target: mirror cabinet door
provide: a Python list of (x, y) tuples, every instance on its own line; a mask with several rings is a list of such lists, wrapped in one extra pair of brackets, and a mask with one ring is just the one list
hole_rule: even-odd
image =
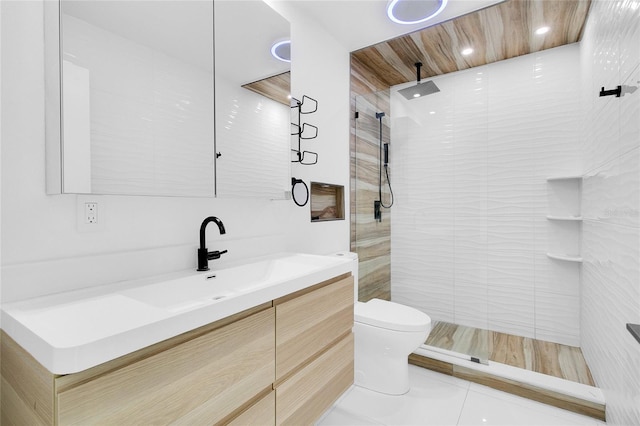
[[(262, 1), (215, 1), (217, 20), (227, 23), (214, 31), (214, 2), (197, 0), (168, 0), (164, 1), (62, 0), (45, 2), (46, 105), (47, 145), (47, 193), (71, 193), (211, 197), (215, 195), (216, 179), (221, 195), (280, 198), (288, 184), (289, 106), (281, 104), (275, 109), (271, 100), (245, 89), (242, 85), (288, 70), (288, 64), (283, 65), (269, 56), (258, 62), (244, 62), (243, 58), (252, 56), (258, 42), (274, 36), (288, 37), (290, 24)], [(214, 41), (225, 46), (217, 53), (214, 79)], [(251, 32), (237, 32), (251, 21)], [(216, 152), (223, 154), (217, 161), (223, 172), (216, 171)], [(245, 16), (239, 16), (233, 5), (242, 7)], [(272, 68), (275, 61), (281, 68)]]
[(123, 194), (129, 195), (214, 196), (214, 95), (213, 52), (213, 3), (204, 1), (87, 1), (61, 0), (59, 11), (59, 39), (60, 133), (60, 188), (63, 193)]
[(289, 77), (290, 63), (276, 58), (271, 52), (273, 44), (290, 40), (290, 23), (261, 0), (246, 1), (216, 1), (214, 6), (216, 49), (215, 53), (216, 71), (216, 149), (221, 154), (217, 159), (217, 196), (222, 197), (241, 197), (283, 199), (290, 190), (290, 133), (291, 111), (289, 97)]

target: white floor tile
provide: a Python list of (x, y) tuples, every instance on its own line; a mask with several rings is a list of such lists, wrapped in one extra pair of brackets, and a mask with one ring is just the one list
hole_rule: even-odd
[(384, 424), (376, 421), (367, 417), (363, 414), (353, 413), (346, 410), (339, 406), (335, 406), (316, 426), (366, 426), (370, 425), (375, 426), (380, 426)]
[(522, 425), (544, 425), (548, 426), (583, 425), (596, 425), (596, 420), (590, 417), (584, 416), (524, 398), (500, 391), (484, 386), (471, 383), (458, 425), (507, 425), (511, 426)]
[(416, 425), (434, 425), (445, 426), (468, 425), (510, 425), (562, 426), (581, 425), (597, 426), (605, 424), (592, 418), (533, 401), (487, 387), (418, 367), (409, 365), (411, 390), (407, 394), (399, 396), (384, 395), (355, 386), (348, 390), (318, 424), (318, 426), (351, 426), (370, 425), (375, 426)]

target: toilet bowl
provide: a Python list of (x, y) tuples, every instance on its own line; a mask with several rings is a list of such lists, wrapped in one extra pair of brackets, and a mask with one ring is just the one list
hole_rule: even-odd
[(419, 310), (392, 302), (378, 299), (373, 299), (365, 303), (356, 302), (354, 309), (355, 365), (355, 385), (359, 386), (378, 392), (391, 395), (401, 395), (409, 392), (408, 365), (408, 356), (423, 343), (431, 330), (431, 320), (429, 316)]

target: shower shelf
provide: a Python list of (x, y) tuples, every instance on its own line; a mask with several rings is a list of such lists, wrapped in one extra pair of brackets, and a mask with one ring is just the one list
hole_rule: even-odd
[(581, 180), (583, 176), (579, 175), (564, 175), (562, 176), (555, 176), (547, 177), (547, 181), (552, 181), (571, 180)]
[(547, 219), (549, 220), (566, 221), (582, 221), (582, 217), (580, 216), (563, 216), (547, 215)]
[(557, 260), (572, 262), (578, 263), (582, 263), (583, 260), (582, 257), (574, 255), (558, 254), (551, 253), (547, 253), (547, 257)]

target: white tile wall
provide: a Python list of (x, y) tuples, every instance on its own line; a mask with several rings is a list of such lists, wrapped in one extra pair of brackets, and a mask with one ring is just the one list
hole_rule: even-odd
[[(392, 217), (392, 300), (421, 308), (435, 319), (575, 345), (579, 344), (579, 267), (551, 260), (544, 255), (551, 247), (579, 253), (579, 232), (571, 232), (578, 224), (554, 224), (545, 218), (550, 212), (548, 175), (577, 174), (581, 169), (579, 150), (580, 143), (579, 50), (577, 44), (554, 49), (435, 78), (441, 92), (416, 100), (406, 101), (400, 97), (392, 96), (391, 174), (397, 199)], [(575, 186), (570, 208), (560, 203), (558, 208), (578, 209), (579, 197)], [(568, 195), (561, 191), (556, 196), (564, 202)], [(548, 235), (561, 239), (557, 244)]]
[[(582, 83), (582, 96), (587, 112), (584, 119), (585, 136), (582, 154), (585, 170), (582, 202), (584, 214), (582, 253), (584, 257), (581, 308), (581, 347), (597, 384), (604, 391), (607, 403), (607, 424), (640, 424), (640, 346), (625, 329), (626, 322), (640, 323), (640, 199), (640, 90), (640, 43), (640, 2), (636, 0), (593, 1), (581, 48), (583, 76)], [(625, 93), (622, 98), (596, 96), (600, 88), (614, 89), (618, 84), (635, 91)]]

